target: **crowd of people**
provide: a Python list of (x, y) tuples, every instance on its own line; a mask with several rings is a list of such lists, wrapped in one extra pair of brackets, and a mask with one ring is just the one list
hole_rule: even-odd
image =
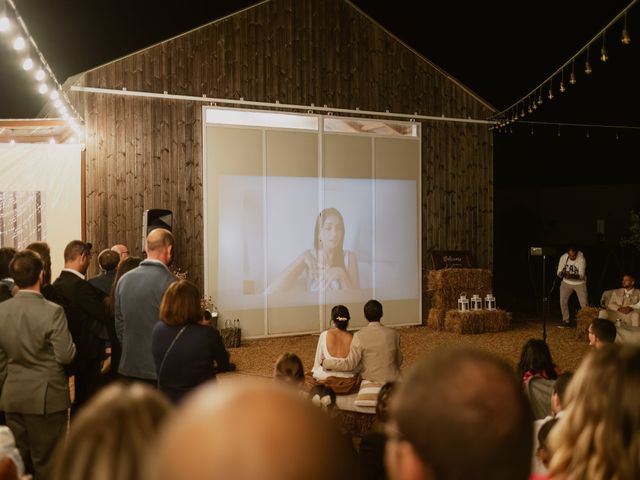
[[(197, 286), (171, 272), (174, 242), (170, 231), (155, 228), (147, 237), (146, 258), (132, 258), (124, 244), (103, 250), (98, 257), (101, 273), (88, 281), (86, 276), (93, 253), (91, 244), (74, 239), (64, 250), (64, 267), (58, 278), (52, 281), (50, 250), (42, 241), (19, 251), (0, 248), (0, 408), (4, 415), (0, 429), (0, 480), (32, 477), (36, 480), (133, 479), (399, 479), (640, 479), (640, 347), (616, 343), (616, 326), (610, 319), (595, 318), (589, 327), (591, 350), (574, 373), (560, 370), (547, 343), (534, 338), (524, 343), (517, 368), (486, 351), (461, 346), (438, 349), (401, 371), (403, 360), (399, 331), (383, 326), (383, 304), (372, 298), (363, 308), (368, 325), (353, 334), (349, 330), (349, 308), (338, 304), (331, 309), (331, 327), (319, 336), (314, 363), (306, 369), (296, 352), (284, 352), (276, 361), (272, 380), (236, 374), (217, 383), (217, 373), (234, 369), (218, 330), (206, 322)], [(340, 396), (352, 396), (375, 409), (373, 429), (355, 438), (341, 427), (338, 413)], [(70, 376), (74, 394), (71, 403)]]

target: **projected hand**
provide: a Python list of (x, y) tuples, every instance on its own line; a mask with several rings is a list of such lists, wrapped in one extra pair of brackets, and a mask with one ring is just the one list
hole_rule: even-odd
[(349, 278), (344, 268), (340, 267), (332, 267), (320, 266), (323, 281), (322, 286), (323, 289), (334, 288), (342, 289), (350, 287), (350, 283)]

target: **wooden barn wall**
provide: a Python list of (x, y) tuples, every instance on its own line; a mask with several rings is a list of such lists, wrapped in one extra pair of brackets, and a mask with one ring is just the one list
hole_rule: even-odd
[[(263, 101), (381, 111), (404, 112), (453, 117), (487, 118), (491, 111), (452, 80), (406, 47), (344, 0), (273, 0), (83, 74), (76, 83), (85, 86), (150, 92)], [(196, 102), (94, 94), (74, 95), (83, 111), (87, 125), (87, 239), (102, 247), (124, 241), (134, 253), (141, 254), (142, 212), (148, 208), (168, 208), (174, 212), (176, 233), (176, 265), (201, 287), (203, 276), (203, 213), (201, 103)], [(423, 177), (422, 206), (423, 265), (426, 270), (428, 249), (471, 249), (481, 267), (492, 268), (493, 247), (493, 184), (492, 135), (486, 126), (445, 122), (423, 122)]]

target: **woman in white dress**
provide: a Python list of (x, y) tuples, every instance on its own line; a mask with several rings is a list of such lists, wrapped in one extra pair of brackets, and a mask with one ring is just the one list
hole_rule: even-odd
[(318, 341), (312, 374), (314, 382), (324, 384), (333, 388), (335, 392), (339, 394), (349, 393), (356, 388), (359, 379), (356, 371), (347, 372), (327, 371), (322, 367), (322, 361), (327, 358), (346, 358), (350, 349), (352, 338), (352, 334), (347, 331), (350, 315), (346, 306), (338, 305), (332, 308), (331, 313), (332, 327), (321, 333)]
[(289, 291), (295, 287), (300, 277), (305, 276), (305, 291), (344, 290), (360, 288), (360, 284), (357, 258), (353, 251), (343, 249), (345, 230), (344, 221), (340, 212), (334, 208), (325, 208), (317, 217), (314, 232), (314, 249), (305, 251), (278, 275), (268, 289), (268, 293)]

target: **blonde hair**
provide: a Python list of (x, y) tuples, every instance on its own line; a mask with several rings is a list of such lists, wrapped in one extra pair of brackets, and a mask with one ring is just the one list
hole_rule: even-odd
[(274, 378), (283, 381), (292, 385), (301, 385), (304, 381), (304, 368), (301, 359), (294, 353), (287, 352), (281, 355), (276, 362), (274, 370)]
[(549, 444), (552, 457), (550, 464), (550, 476), (562, 476), (568, 480), (583, 478), (621, 480), (640, 478), (640, 348), (633, 346), (609, 345), (605, 348), (592, 351), (581, 364), (568, 387), (565, 414), (550, 433)]
[(147, 385), (141, 383), (127, 384), (114, 383), (101, 390), (78, 414), (72, 421), (66, 443), (55, 457), (54, 480), (136, 480), (143, 477), (142, 471), (145, 463), (145, 455), (155, 438), (159, 428), (171, 409), (171, 405), (158, 391)]

